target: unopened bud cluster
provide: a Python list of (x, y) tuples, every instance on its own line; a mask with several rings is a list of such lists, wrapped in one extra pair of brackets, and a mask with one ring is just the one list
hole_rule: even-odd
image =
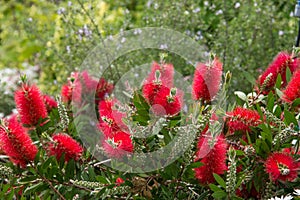
[(236, 158), (235, 160), (236, 155), (235, 150), (232, 148), (231, 147), (228, 151), (228, 159), (229, 159), (227, 175), (226, 180), (226, 192), (230, 194), (234, 194), (235, 193), (236, 179), (237, 179), (236, 174), (236, 167), (237, 169), (236, 162)]
[(286, 126), (284, 122), (278, 118), (271, 112), (262, 107), (263, 108), (261, 108), (263, 112), (267, 119), (268, 120), (274, 124), (278, 125), (277, 126), (282, 128), (286, 128)]
[(81, 181), (77, 180), (71, 180), (71, 182), (72, 184), (80, 186), (91, 189), (101, 189), (105, 186), (104, 185), (98, 182), (94, 182), (79, 180)]
[(67, 111), (65, 106), (62, 101), (60, 96), (58, 96), (57, 95), (56, 100), (58, 104), (58, 112), (61, 120), (60, 124), (61, 122), (61, 127), (62, 129), (66, 129), (69, 125), (69, 119)]
[(265, 188), (263, 197), (262, 198), (263, 200), (267, 200), (269, 199), (274, 195), (273, 190), (273, 185), (271, 181), (267, 183)]
[(273, 73), (269, 73), (266, 77), (263, 83), (260, 88), (260, 91), (263, 91), (267, 89), (267, 85), (268, 86), (271, 79), (273, 75)]
[(273, 141), (273, 145), (276, 145), (278, 143), (282, 144), (286, 142), (287, 140), (293, 136), (299, 136), (299, 132), (295, 131), (292, 127), (287, 127), (275, 136)]
[(13, 174), (13, 170), (11, 168), (0, 164), (0, 176), (3, 177), (11, 177)]

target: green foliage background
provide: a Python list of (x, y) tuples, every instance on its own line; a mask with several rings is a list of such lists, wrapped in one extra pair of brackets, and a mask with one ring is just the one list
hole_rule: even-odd
[[(170, 28), (185, 33), (196, 40), (210, 51), (216, 53), (224, 64), (224, 71), (230, 70), (233, 74), (231, 91), (237, 89), (250, 92), (253, 83), (248, 82), (244, 75), (246, 70), (256, 78), (280, 50), (291, 50), (295, 40), (297, 29), (297, 19), (291, 16), (295, 2), (286, 0), (278, 1), (267, 1), (261, 0), (247, 1), (229, 0), (213, 1), (193, 0), (179, 1), (151, 0), (122, 0), (114, 1), (110, 0), (90, 1), (83, 0), (63, 1), (33, 0), (29, 1), (11, 0), (0, 2), (0, 68), (24, 68), (23, 63), (40, 67), (39, 82), (41, 89), (51, 94), (55, 94), (59, 92), (61, 84), (65, 82), (70, 72), (75, 70), (82, 62), (89, 51), (103, 40), (108, 37), (130, 29), (150, 26)], [(159, 59), (159, 51), (137, 52), (133, 55), (124, 56), (114, 63), (119, 74), (126, 71), (135, 64), (141, 64)], [(191, 66), (171, 56), (170, 60), (178, 71), (187, 76), (192, 74), (194, 70)], [(79, 32), (84, 30), (84, 26), (90, 31), (90, 35), (86, 36)], [(109, 77), (114, 81), (118, 77)]]

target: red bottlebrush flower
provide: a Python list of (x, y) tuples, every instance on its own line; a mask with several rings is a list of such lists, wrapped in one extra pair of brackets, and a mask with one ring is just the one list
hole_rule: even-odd
[(104, 139), (102, 143), (104, 150), (109, 157), (118, 158), (120, 158), (129, 153), (133, 152), (133, 146), (132, 141), (129, 134), (128, 134), (124, 132), (116, 132), (113, 137), (108, 137)]
[(297, 70), (292, 77), (291, 81), (288, 84), (286, 88), (283, 92), (283, 96), (282, 99), (286, 102), (290, 103), (294, 101), (295, 99), (300, 98), (300, 70)]
[(151, 108), (155, 114), (159, 116), (168, 115), (174, 115), (180, 112), (181, 108), (183, 104), (183, 95), (182, 91), (178, 91), (176, 88), (172, 88), (172, 89), (165, 87), (161, 87), (160, 91), (157, 94), (153, 100), (153, 103)]
[[(259, 76), (258, 82), (260, 86), (264, 85), (262, 93), (266, 94), (274, 87), (278, 75), (281, 74), (283, 85), (284, 87), (286, 84), (286, 71), (287, 67), (289, 68), (292, 73), (297, 69), (299, 64), (298, 59), (293, 59), (291, 55), (285, 52), (280, 52), (275, 58), (274, 60), (260, 77)], [(265, 83), (267, 76), (269, 80)]]
[(56, 101), (51, 97), (47, 95), (43, 95), (43, 100), (44, 102), (48, 113), (52, 111), (51, 110), (58, 107), (58, 105)]
[(28, 162), (33, 161), (38, 151), (37, 147), (34, 145), (30, 137), (23, 126), (18, 122), (16, 117), (12, 117), (4, 121), (5, 125), (4, 126), (0, 126), (0, 135), (1, 147), (4, 152), (10, 159), (14, 164), (19, 165), (24, 168)]
[(228, 119), (227, 124), (228, 128), (229, 126), (229, 131), (232, 133), (236, 131), (250, 131), (250, 126), (258, 126), (261, 122), (259, 113), (257, 111), (244, 108), (240, 107), (236, 107), (232, 112), (227, 112)]
[(61, 93), (62, 101), (66, 103), (67, 103), (71, 102), (72, 98), (72, 87), (68, 84), (66, 84), (62, 86)]
[(100, 101), (98, 106), (99, 114), (99, 122), (100, 122), (98, 126), (100, 130), (105, 135), (108, 137), (112, 137), (115, 132), (123, 130), (124, 131), (128, 131), (127, 127), (122, 120), (123, 117), (126, 117), (126, 114), (113, 109), (113, 107), (119, 103), (117, 100), (107, 100), (103, 101)]
[(21, 122), (25, 124), (33, 126), (37, 124), (40, 118), (45, 118), (48, 116), (45, 104), (43, 100), (43, 98), (40, 91), (37, 86), (33, 85), (31, 85), (23, 84), (20, 89), (15, 92), (15, 96), (14, 96), (17, 109), (19, 113)]
[(100, 79), (97, 85), (96, 94), (96, 103), (97, 103), (105, 98), (106, 95), (112, 93), (113, 89), (114, 89), (114, 85), (110, 83), (107, 82), (104, 78), (100, 78)]
[(92, 77), (89, 75), (87, 71), (83, 71), (81, 74), (83, 83), (84, 83), (85, 87), (87, 91), (93, 90), (97, 90), (96, 89), (98, 83), (97, 80), (96, 80)]
[(162, 85), (166, 86), (164, 87), (169, 87), (169, 88), (173, 87), (173, 80), (174, 72), (174, 68), (172, 64), (163, 64), (159, 65), (158, 63), (154, 62), (152, 64), (151, 71), (147, 79), (146, 78), (146, 83), (148, 84), (154, 82), (152, 81), (156, 81), (156, 71), (159, 71), (160, 73), (160, 77), (159, 77), (161, 81)]
[(198, 62), (194, 76), (194, 78), (192, 88), (192, 95), (195, 100), (200, 100), (204, 101), (209, 102), (215, 97), (219, 90), (222, 76), (222, 63), (215, 57), (213, 61), (212, 62), (207, 64), (199, 63)]
[(163, 87), (161, 83), (156, 82), (153, 82), (149, 83), (145, 83), (143, 86), (142, 90), (143, 96), (147, 102), (151, 105), (153, 104), (153, 101), (157, 94), (160, 90)]
[(70, 103), (73, 99), (73, 102), (78, 104), (81, 103), (82, 97), (82, 85), (79, 78), (79, 74), (77, 72), (71, 74), (71, 78), (70, 76), (69, 79), (68, 83), (62, 86), (61, 94), (62, 98), (62, 101), (66, 103)]
[(50, 142), (48, 146), (48, 151), (50, 156), (54, 155), (58, 161), (64, 153), (65, 156), (65, 161), (67, 162), (71, 159), (77, 160), (81, 157), (83, 150), (83, 149), (79, 143), (70, 136), (62, 133), (60, 133), (52, 136), (53, 142)]
[(196, 154), (196, 158), (195, 161), (199, 161), (203, 163), (204, 165), (194, 169), (195, 173), (195, 177), (198, 179), (201, 184), (209, 184), (214, 182), (215, 180), (213, 174), (214, 173), (218, 174), (219, 175), (223, 174), (227, 169), (226, 163), (226, 159), (227, 145), (224, 139), (220, 136), (216, 138), (216, 142), (212, 148), (210, 148), (210, 140), (204, 136), (201, 136), (198, 143), (198, 150)]
[(299, 162), (294, 161), (293, 157), (287, 154), (278, 152), (275, 152), (270, 155), (267, 159), (265, 163), (265, 167), (266, 171), (270, 176), (270, 178), (274, 181), (280, 180), (285, 181), (292, 181), (298, 177), (297, 173)]
[(118, 177), (116, 180), (116, 182), (115, 182), (117, 186), (119, 186), (123, 183), (125, 182), (122, 178)]

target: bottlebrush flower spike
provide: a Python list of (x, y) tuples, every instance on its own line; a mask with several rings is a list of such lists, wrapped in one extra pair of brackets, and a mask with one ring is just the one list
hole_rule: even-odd
[(133, 152), (133, 146), (132, 141), (130, 137), (130, 135), (125, 132), (116, 132), (113, 137), (107, 137), (103, 140), (102, 145), (104, 150), (109, 157), (116, 158), (120, 158), (129, 153)]
[(17, 109), (20, 116), (20, 119), (23, 124), (34, 126), (38, 124), (38, 122), (41, 118), (43, 119), (48, 117), (47, 110), (40, 91), (38, 87), (34, 85), (30, 85), (23, 83), (20, 89), (19, 89), (15, 92), (15, 96), (14, 96)]
[(288, 84), (286, 88), (283, 92), (283, 96), (282, 99), (286, 102), (290, 103), (294, 101), (295, 99), (300, 98), (300, 69), (296, 71), (292, 77), (291, 81)]
[(19, 165), (22, 167), (26, 167), (26, 164), (31, 161), (33, 161), (38, 151), (37, 147), (34, 145), (30, 137), (22, 125), (17, 121), (17, 117), (13, 115), (13, 117), (3, 121), (4, 124), (0, 126), (0, 139), (1, 147), (4, 152), (10, 159), (14, 164)]
[(165, 87), (166, 86), (162, 86), (161, 82), (153, 82), (149, 83), (145, 83), (143, 86), (142, 90), (143, 96), (147, 102), (151, 105), (153, 104), (153, 101), (155, 97), (156, 97), (158, 92), (160, 91), (161, 87)]
[(61, 94), (62, 98), (62, 101), (66, 103), (70, 103), (73, 99), (74, 103), (78, 103), (77, 104), (81, 103), (82, 97), (82, 85), (79, 78), (79, 73), (76, 72), (71, 74), (71, 78), (70, 76), (69, 79), (68, 83), (62, 86)]
[(298, 168), (299, 162), (294, 161), (293, 157), (285, 153), (275, 152), (270, 155), (267, 159), (265, 163), (265, 168), (266, 172), (270, 175), (270, 178), (274, 181), (280, 180), (285, 181), (292, 181), (298, 177), (297, 170), (299, 170)]
[(200, 100), (204, 101), (209, 102), (214, 98), (219, 90), (221, 82), (222, 70), (222, 64), (218, 59), (216, 56), (213, 61), (209, 63), (203, 64), (205, 63), (198, 63), (196, 69), (194, 76), (194, 78), (192, 88), (192, 95), (195, 100)]
[(48, 113), (52, 111), (51, 110), (58, 107), (58, 105), (56, 101), (51, 97), (47, 95), (43, 95), (43, 100), (46, 107)]
[(48, 145), (48, 151), (49, 155), (53, 155), (59, 160), (64, 153), (65, 157), (65, 161), (67, 162), (71, 159), (77, 160), (81, 157), (83, 150), (83, 149), (79, 143), (70, 136), (62, 133), (59, 133), (52, 136), (52, 141)]
[(155, 114), (159, 116), (168, 115), (174, 115), (180, 112), (181, 109), (183, 104), (183, 93), (175, 88), (170, 89), (170, 88), (165, 87), (161, 87), (161, 88), (153, 100), (153, 104), (151, 108)]
[(84, 84), (86, 90), (88, 91), (92, 90), (96, 90), (97, 84), (98, 84), (97, 80), (96, 80), (92, 77), (89, 75), (87, 71), (83, 71), (81, 74), (82, 80)]
[(232, 133), (236, 131), (250, 131), (250, 126), (258, 126), (261, 122), (259, 113), (257, 111), (244, 108), (240, 107), (236, 107), (232, 112), (227, 112), (228, 119), (227, 124), (228, 127), (230, 132)]
[(196, 157), (195, 161), (199, 161), (203, 163), (204, 165), (194, 169), (195, 173), (195, 176), (201, 184), (209, 184), (215, 182), (214, 178), (213, 173), (215, 173), (219, 175), (223, 174), (227, 169), (226, 162), (226, 157), (227, 145), (223, 137), (219, 135), (216, 139), (216, 143), (214, 144), (213, 148), (210, 148), (209, 144), (210, 140), (204, 135), (200, 137), (198, 144), (198, 149), (196, 153)]
[(112, 108), (119, 103), (116, 99), (112, 99), (114, 100), (106, 100), (100, 101), (98, 106), (99, 116), (99, 123), (98, 128), (99, 126), (100, 131), (102, 131), (104, 135), (111, 137), (115, 132), (123, 130), (128, 131), (127, 127), (122, 120), (122, 118), (126, 116), (126, 114)]
[[(293, 59), (292, 55), (291, 55), (286, 52), (280, 52), (275, 58), (274, 60), (260, 77), (259, 76), (258, 82), (260, 86), (264, 86), (265, 87), (261, 88), (263, 93), (266, 94), (275, 86), (276, 80), (278, 75), (281, 74), (281, 75), (284, 87), (286, 84), (286, 72), (287, 66), (290, 70), (292, 74), (298, 67), (299, 63), (298, 59)], [(270, 79), (267, 82), (266, 79)]]
[(114, 85), (108, 82), (103, 78), (100, 78), (100, 79), (97, 85), (96, 94), (96, 103), (98, 103), (100, 101), (104, 99), (107, 94), (111, 94), (114, 88)]
[(157, 77), (157, 75), (156, 74), (158, 70), (160, 73), (160, 78), (162, 85), (166, 86), (164, 87), (169, 87), (169, 88), (173, 87), (173, 86), (174, 68), (172, 64), (159, 64), (155, 62), (152, 63), (151, 71), (147, 79), (146, 80), (146, 84), (153, 83), (151, 82), (156, 81)]

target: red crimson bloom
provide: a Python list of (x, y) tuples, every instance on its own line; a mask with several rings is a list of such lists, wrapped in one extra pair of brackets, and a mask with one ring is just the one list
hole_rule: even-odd
[(293, 158), (293, 157), (285, 153), (275, 152), (270, 155), (267, 159), (265, 163), (265, 167), (266, 171), (270, 176), (270, 178), (274, 181), (280, 180), (285, 181), (292, 181), (298, 177), (297, 171), (298, 169), (299, 162), (297, 163)]
[(105, 98), (106, 95), (112, 93), (113, 89), (114, 89), (114, 85), (108, 82), (103, 78), (100, 78), (100, 79), (97, 85), (96, 92), (96, 103), (97, 103)]
[(201, 184), (209, 184), (214, 182), (215, 180), (213, 174), (214, 173), (220, 175), (224, 173), (227, 170), (226, 161), (227, 144), (222, 136), (218, 136), (215, 143), (212, 148), (211, 146), (210, 148), (210, 143), (213, 139), (209, 136), (207, 136), (211, 138), (208, 138), (204, 135), (200, 137), (198, 144), (198, 149), (196, 153), (196, 157), (195, 161), (199, 161), (203, 163), (204, 165), (194, 169), (195, 173), (195, 176)]
[(61, 93), (62, 101), (66, 103), (67, 103), (71, 102), (72, 98), (72, 87), (68, 84), (66, 84), (62, 86)]
[(110, 157), (115, 158), (120, 158), (129, 153), (133, 152), (133, 146), (132, 141), (129, 134), (120, 131), (120, 132), (115, 133), (113, 137), (107, 137), (103, 140), (102, 145), (106, 154)]
[(284, 87), (286, 84), (286, 69), (289, 68), (292, 73), (297, 69), (299, 64), (298, 59), (293, 59), (292, 55), (291, 55), (286, 52), (280, 52), (275, 58), (274, 60), (260, 77), (259, 76), (258, 82), (260, 86), (264, 85), (265, 80), (269, 77), (269, 79), (268, 83), (265, 83), (265, 88), (264, 86), (262, 93), (266, 94), (273, 88), (276, 82), (277, 76), (280, 74), (282, 78), (283, 84)]
[(142, 90), (143, 96), (147, 102), (151, 105), (153, 104), (153, 102), (154, 98), (158, 95), (157, 94), (163, 86), (162, 86), (161, 82), (152, 82), (150, 83), (145, 83), (143, 86)]
[(15, 96), (14, 96), (17, 109), (20, 116), (20, 119), (23, 124), (34, 126), (37, 125), (38, 121), (42, 118), (43, 119), (48, 117), (48, 115), (44, 101), (41, 93), (38, 87), (34, 85), (23, 84), (20, 89), (15, 92)]
[(157, 71), (161, 72), (160, 73), (160, 78), (162, 85), (166, 86), (164, 87), (169, 87), (169, 88), (173, 87), (173, 80), (174, 72), (174, 68), (172, 64), (163, 64), (159, 65), (158, 63), (154, 62), (152, 64), (151, 71), (146, 81), (147, 84), (151, 83), (157, 79), (159, 77), (156, 77), (157, 75)]
[(71, 78), (70, 76), (69, 79), (68, 83), (62, 86), (61, 94), (62, 98), (62, 101), (66, 103), (70, 103), (73, 99), (73, 102), (77, 104), (81, 103), (82, 99), (82, 85), (79, 77), (79, 73), (77, 72), (71, 74)]
[(227, 124), (228, 127), (230, 132), (232, 133), (236, 131), (250, 131), (250, 127), (253, 126), (258, 126), (261, 122), (259, 113), (257, 111), (244, 108), (240, 107), (236, 107), (232, 112), (227, 112), (228, 119)]
[(70, 136), (62, 133), (59, 133), (52, 136), (53, 141), (49, 143), (48, 147), (48, 151), (49, 155), (53, 155), (59, 160), (64, 153), (65, 156), (65, 161), (67, 162), (71, 159), (77, 160), (81, 157), (83, 150), (83, 149), (79, 143)]
[(52, 111), (51, 110), (58, 107), (58, 105), (56, 101), (51, 97), (47, 95), (43, 95), (43, 100), (44, 102), (48, 113)]
[(221, 82), (222, 70), (222, 64), (218, 59), (216, 56), (213, 61), (209, 63), (206, 64), (202, 63), (198, 63), (196, 69), (194, 76), (194, 78), (192, 88), (192, 95), (195, 100), (200, 100), (204, 101), (209, 102), (215, 97), (219, 90)]
[(119, 186), (123, 183), (125, 182), (122, 178), (118, 177), (116, 180), (116, 185)]
[(170, 89), (170, 88), (165, 87), (161, 87), (161, 88), (155, 97), (154, 97), (152, 106), (151, 108), (154, 113), (159, 116), (168, 115), (174, 115), (180, 112), (181, 109), (183, 104), (183, 93), (175, 88)]
[(292, 77), (291, 81), (288, 84), (286, 88), (283, 92), (283, 96), (282, 99), (286, 102), (290, 103), (294, 101), (295, 99), (300, 98), (300, 70), (297, 70)]
[(81, 74), (82, 80), (84, 84), (83, 84), (85, 87), (86, 91), (88, 91), (95, 90), (97, 86), (98, 83), (97, 80), (90, 76), (87, 71), (83, 71)]
[(4, 152), (10, 159), (14, 164), (19, 165), (24, 168), (28, 162), (33, 161), (38, 151), (37, 147), (34, 145), (30, 137), (24, 128), (18, 121), (16, 116), (14, 116), (6, 120), (4, 120), (4, 125), (0, 125), (0, 139), (1, 147)]
[(97, 105), (100, 100), (103, 100), (106, 94), (110, 94), (113, 90), (114, 87), (113, 84), (108, 83), (104, 78), (102, 78), (98, 81), (91, 76), (89, 75), (87, 71), (83, 71), (82, 73), (72, 73), (70, 78), (69, 79), (68, 83), (62, 86), (61, 94), (63, 102), (69, 103), (73, 100), (77, 104), (81, 103), (82, 99), (83, 98), (87, 95), (93, 94), (94, 91), (95, 93), (96, 103)]
[(127, 115), (113, 108), (120, 103), (115, 99), (113, 100), (106, 100), (100, 101), (98, 106), (99, 116), (99, 124), (98, 126), (100, 130), (106, 136), (113, 136), (114, 133), (121, 130), (128, 131), (127, 127), (122, 120)]

